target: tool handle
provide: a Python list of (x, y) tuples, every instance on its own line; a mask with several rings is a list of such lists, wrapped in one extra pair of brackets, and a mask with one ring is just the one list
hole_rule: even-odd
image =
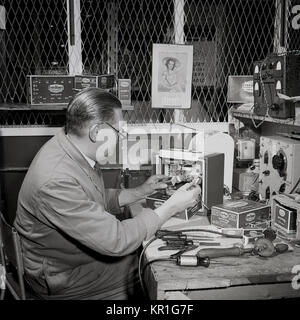
[(165, 241), (170, 240), (175, 240), (173, 241), (180, 240), (185, 240), (187, 239), (187, 235), (174, 234), (170, 234), (168, 235), (164, 235), (160, 238)]
[(202, 249), (197, 252), (197, 256), (201, 258), (207, 257), (212, 258), (224, 257), (229, 256), (239, 256), (243, 254), (243, 250), (241, 248), (237, 247), (233, 247), (231, 248), (206, 248)]

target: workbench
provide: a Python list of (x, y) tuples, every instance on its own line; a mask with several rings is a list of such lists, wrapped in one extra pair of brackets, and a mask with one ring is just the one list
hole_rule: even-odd
[[(292, 283), (293, 277), (295, 282), (297, 275), (297, 271), (295, 266), (298, 266), (298, 277), (300, 280), (300, 248), (293, 247), (293, 251), (284, 253), (271, 258), (267, 258), (246, 254), (240, 257), (227, 257), (214, 259), (215, 262), (221, 262), (222, 264), (211, 264), (208, 268), (202, 267), (185, 267), (176, 265), (173, 261), (161, 261), (150, 264), (146, 267), (143, 277), (145, 286), (149, 294), (150, 300), (178, 299), (185, 298), (195, 300), (252, 299), (268, 299), (291, 298), (300, 297), (300, 288), (297, 290), (293, 288)], [(207, 217), (193, 217), (191, 221), (180, 223), (174, 218), (171, 219), (162, 227), (175, 230), (185, 228), (216, 228), (210, 225)], [(145, 260), (148, 261), (161, 256), (161, 251), (156, 250), (162, 244), (162, 240), (156, 240), (145, 250)], [(243, 241), (240, 239), (228, 239), (228, 246), (238, 241)], [(165, 257), (177, 251), (164, 251)], [(195, 254), (200, 248), (197, 249), (185, 254)]]

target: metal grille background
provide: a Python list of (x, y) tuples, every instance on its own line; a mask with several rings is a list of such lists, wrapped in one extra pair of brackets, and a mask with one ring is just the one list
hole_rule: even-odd
[[(117, 78), (130, 78), (132, 82), (132, 97), (133, 111), (124, 111), (124, 117), (129, 123), (166, 122), (174, 121), (173, 110), (151, 110), (151, 87), (152, 43), (177, 43), (179, 39), (183, 39), (183, 43), (194, 45), (194, 67), (191, 109), (182, 112), (181, 116), (186, 122), (227, 121), (228, 106), (226, 102), (228, 75), (252, 75), (252, 61), (265, 58), (266, 54), (273, 51), (275, 28), (276, 0), (131, 0), (106, 1), (102, 0), (81, 0), (82, 72), (91, 74), (116, 73)], [(0, 65), (0, 102), (27, 103), (26, 84), (27, 74), (66, 73), (69, 67), (68, 52), (67, 6), (64, 0), (2, 0), (7, 12), (7, 25), (5, 33), (0, 31), (0, 44), (4, 63)], [(184, 22), (182, 27), (177, 22), (182, 16)]]

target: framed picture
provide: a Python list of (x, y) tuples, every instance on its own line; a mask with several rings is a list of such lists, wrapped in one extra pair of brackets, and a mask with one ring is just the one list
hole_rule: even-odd
[(193, 46), (190, 45), (153, 44), (152, 80), (152, 108), (162, 108), (187, 109), (191, 107), (191, 93), (192, 81), (193, 59)]

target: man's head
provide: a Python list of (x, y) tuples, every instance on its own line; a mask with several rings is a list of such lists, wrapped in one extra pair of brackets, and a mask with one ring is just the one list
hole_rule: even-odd
[(119, 123), (122, 119), (121, 104), (117, 97), (110, 93), (98, 88), (87, 88), (78, 93), (70, 102), (67, 108), (66, 115), (66, 125), (65, 129), (67, 134), (77, 141), (77, 143), (82, 143), (83, 146), (87, 155), (93, 158), (99, 143), (97, 143), (97, 137), (100, 131), (113, 131), (112, 127), (118, 129), (119, 127)]

